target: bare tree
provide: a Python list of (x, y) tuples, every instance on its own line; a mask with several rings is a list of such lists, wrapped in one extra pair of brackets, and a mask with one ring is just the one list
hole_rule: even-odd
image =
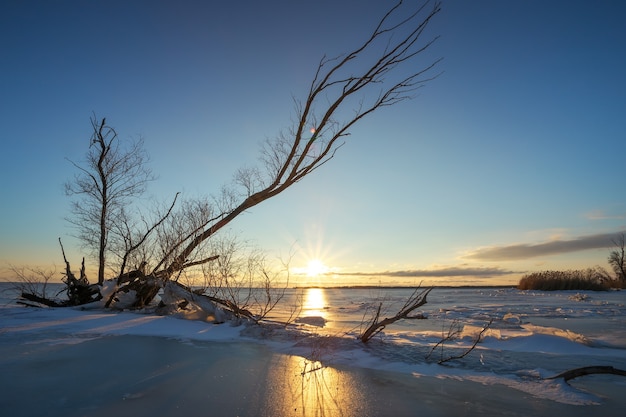
[(202, 274), (204, 281), (203, 289), (205, 294), (220, 300), (238, 317), (246, 316), (253, 317), (251, 310), (257, 285), (257, 278), (261, 272), (264, 261), (264, 255), (262, 251), (242, 240), (232, 233), (225, 233), (215, 239), (211, 239), (211, 253), (218, 257), (213, 262), (202, 264)]
[(183, 201), (175, 211), (168, 215), (161, 227), (157, 228), (157, 244), (159, 255), (155, 260), (151, 274), (163, 280), (172, 279), (177, 280), (184, 271), (188, 268), (201, 265), (216, 259), (215, 250), (219, 247), (220, 243), (201, 245), (196, 246), (187, 257), (186, 262), (171, 274), (165, 275), (163, 270), (164, 266), (176, 258), (186, 242), (197, 237), (207, 225), (213, 222), (221, 216), (220, 205), (227, 191), (223, 191), (220, 198), (199, 198)]
[[(158, 215), (158, 219), (150, 223), (142, 217), (143, 231), (135, 224), (125, 215), (125, 211), (121, 209), (120, 216), (114, 224), (113, 234), (117, 236), (116, 242), (119, 247), (114, 253), (120, 257), (119, 273), (116, 280), (114, 289), (110, 293), (104, 306), (109, 307), (116, 298), (117, 292), (121, 290), (125, 292), (132, 290), (136, 291), (137, 295), (132, 307), (142, 307), (145, 300), (150, 301), (158, 292), (160, 285), (154, 285), (154, 278), (147, 274), (148, 264), (153, 259), (154, 244), (149, 239), (170, 217), (179, 196), (178, 192), (166, 212)], [(127, 262), (134, 262), (134, 268), (126, 273)], [(151, 285), (146, 285), (148, 281)]]
[[(259, 289), (254, 296), (255, 305), (256, 309), (255, 322), (265, 319), (278, 305), (282, 301), (285, 296), (286, 291), (289, 285), (289, 263), (283, 263), (283, 271), (273, 272), (263, 264), (261, 266), (261, 277)], [(285, 279), (278, 278), (284, 271)], [(278, 285), (278, 280), (281, 283)]]
[[(205, 320), (210, 318), (216, 322), (231, 320), (237, 321), (246, 320), (257, 324), (265, 320), (268, 315), (284, 297), (289, 284), (288, 264), (283, 264), (284, 270), (271, 270), (266, 266), (263, 255), (257, 251), (247, 252), (241, 249), (237, 241), (227, 239), (222, 250), (218, 251), (213, 262), (207, 263), (212, 271), (206, 271), (207, 267), (203, 265), (205, 280), (204, 286), (195, 289), (191, 286), (183, 284), (180, 280), (169, 280), (164, 283), (158, 312), (169, 314), (174, 312), (181, 313), (186, 316), (200, 314)], [(231, 246), (232, 241), (236, 244)]]
[(71, 211), (73, 216), (67, 219), (77, 228), (79, 238), (85, 246), (93, 250), (98, 261), (98, 284), (102, 285), (105, 278), (106, 261), (110, 232), (117, 218), (123, 217), (122, 211), (132, 198), (140, 196), (145, 190), (147, 183), (154, 178), (146, 165), (147, 159), (142, 140), (124, 142), (120, 142), (116, 130), (106, 124), (106, 119), (98, 120), (95, 115), (90, 119), (93, 131), (90, 141), (90, 148), (82, 165), (69, 160), (79, 171), (72, 182), (66, 183), (66, 195), (80, 197), (72, 203)]
[(277, 305), (284, 297), (289, 284), (289, 260), (281, 262), (279, 269), (269, 266), (264, 252), (253, 245), (241, 240), (235, 234), (228, 233), (211, 240), (210, 253), (214, 253), (215, 259), (211, 262), (203, 263), (201, 268), (204, 281), (202, 287), (202, 293), (225, 308), (237, 318), (245, 318), (257, 323), (266, 318), (269, 313), (274, 310)]
[(266, 142), (262, 152), (262, 169), (241, 169), (235, 176), (235, 181), (243, 191), (242, 196), (231, 190), (224, 193), (220, 209), (214, 217), (209, 217), (203, 226), (174, 244), (176, 251), (169, 251), (157, 274), (164, 279), (168, 279), (188, 264), (189, 258), (200, 245), (246, 210), (281, 193), (333, 158), (351, 128), (366, 116), (382, 108), (394, 105), (412, 97), (415, 91), (437, 75), (432, 73), (439, 59), (423, 64), (417, 60), (438, 37), (422, 40), (424, 32), (431, 20), (440, 10), (440, 3), (427, 1), (416, 9), (408, 12), (400, 1), (382, 17), (371, 34), (363, 43), (347, 54), (333, 58), (323, 57), (317, 67), (306, 97), (303, 101), (295, 100), (296, 118), (291, 129)]
[(615, 249), (611, 251), (609, 256), (608, 261), (610, 265), (613, 269), (616, 275), (616, 280), (620, 283), (622, 287), (626, 287), (626, 238), (625, 233), (622, 232), (616, 239), (612, 240), (615, 247)]

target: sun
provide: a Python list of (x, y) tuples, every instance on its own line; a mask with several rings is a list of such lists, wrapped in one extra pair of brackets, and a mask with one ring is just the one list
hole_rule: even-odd
[(307, 276), (312, 277), (316, 277), (323, 274), (328, 273), (329, 269), (321, 260), (317, 259), (311, 259), (308, 263), (305, 269)]

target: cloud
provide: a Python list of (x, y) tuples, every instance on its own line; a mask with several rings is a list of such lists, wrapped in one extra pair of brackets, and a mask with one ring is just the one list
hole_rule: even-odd
[(586, 217), (590, 220), (618, 220), (625, 219), (626, 215), (622, 214), (609, 215), (602, 210), (596, 210), (586, 213)]
[(426, 270), (407, 270), (395, 271), (373, 272), (345, 272), (337, 273), (334, 275), (364, 276), (375, 276), (398, 277), (404, 278), (419, 277), (463, 277), (467, 276), (474, 277), (487, 277), (500, 276), (518, 273), (514, 271), (509, 271), (496, 267), (483, 268), (481, 267), (451, 267), (447, 268)]
[(617, 237), (618, 233), (606, 233), (583, 236), (569, 240), (562, 240), (558, 239), (543, 243), (535, 244), (519, 244), (503, 246), (495, 246), (478, 249), (464, 257), (467, 259), (486, 261), (502, 261), (526, 259), (536, 257), (603, 248), (609, 249), (613, 245), (612, 241)]

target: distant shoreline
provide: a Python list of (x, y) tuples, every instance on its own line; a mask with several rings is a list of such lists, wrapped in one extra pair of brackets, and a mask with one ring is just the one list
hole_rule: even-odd
[[(309, 289), (313, 288), (326, 289), (405, 289), (428, 288), (441, 288), (452, 289), (457, 288), (461, 289), (472, 288), (484, 288), (495, 289), (500, 288), (504, 289), (509, 288), (517, 288), (517, 284), (501, 285), (486, 285), (481, 285), (297, 285), (287, 288), (296, 289)], [(25, 283), (18, 281), (4, 281), (0, 280), (0, 284), (15, 285), (19, 286)], [(62, 282), (49, 282), (45, 285), (62, 286), (66, 284)], [(276, 285), (276, 288), (282, 288), (282, 285)], [(44, 285), (44, 283), (35, 283), (39, 285)]]
[(320, 285), (309, 285), (305, 286), (295, 286), (290, 288), (295, 289), (405, 289), (428, 288), (459, 289), (478, 289), (482, 288), (491, 289), (517, 289), (516, 285), (449, 285), (418, 286), (402, 285), (395, 286), (377, 285), (336, 285), (332, 286)]

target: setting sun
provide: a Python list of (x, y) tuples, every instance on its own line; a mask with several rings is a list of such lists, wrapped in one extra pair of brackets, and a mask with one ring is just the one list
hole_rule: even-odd
[(305, 270), (308, 277), (315, 277), (327, 273), (329, 269), (323, 262), (318, 259), (313, 259), (308, 262), (306, 269)]

